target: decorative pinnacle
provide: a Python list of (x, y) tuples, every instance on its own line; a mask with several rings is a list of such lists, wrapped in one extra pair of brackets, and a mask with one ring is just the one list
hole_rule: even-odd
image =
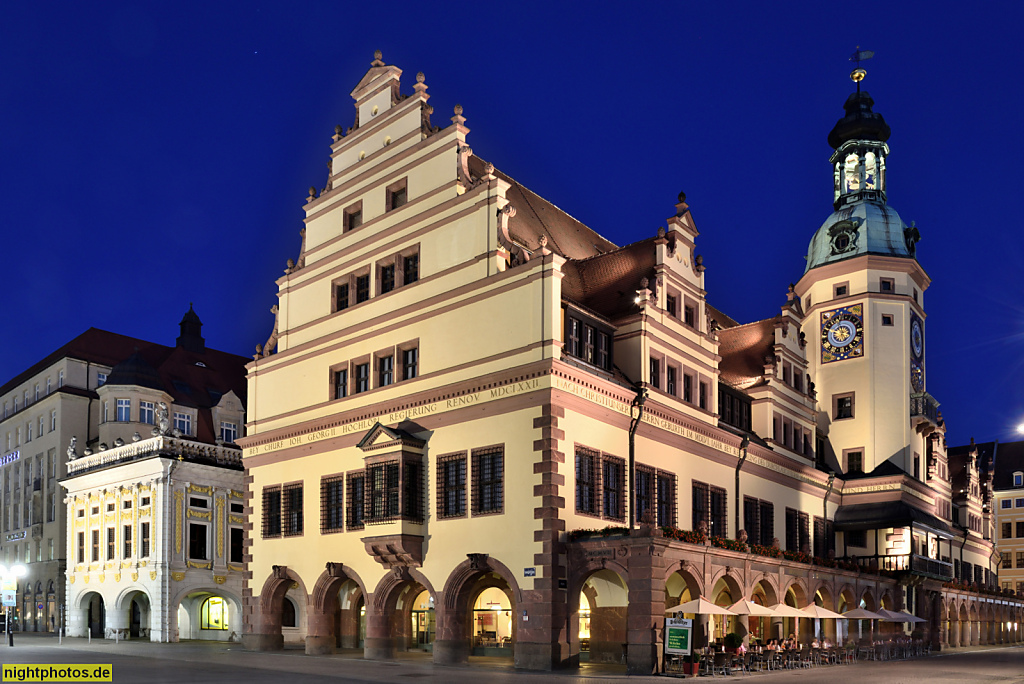
[(463, 113), (463, 108), (460, 104), (456, 104), (454, 108), (454, 112), (456, 116), (461, 116)]
[(678, 202), (683, 204), (686, 200), (686, 193), (681, 191), (678, 195)]
[(423, 72), (421, 71), (416, 74), (416, 82), (421, 83), (425, 82), (425, 76)]
[(381, 60), (382, 58), (382, 52), (381, 50), (377, 50), (374, 52), (374, 56), (375, 60)]

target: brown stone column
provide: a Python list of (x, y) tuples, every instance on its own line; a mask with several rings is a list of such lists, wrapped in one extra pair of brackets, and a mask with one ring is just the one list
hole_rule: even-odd
[(437, 597), (435, 604), (435, 639), (433, 643), (433, 663), (441, 665), (466, 664), (471, 651), (471, 639), (467, 629), (469, 622), (469, 615), (463, 610), (446, 608), (447, 603), (442, 591)]
[(322, 611), (316, 610), (311, 607), (307, 615), (307, 635), (305, 641), (305, 652), (309, 655), (328, 655), (335, 653), (334, 618), (333, 613), (326, 613)]
[(358, 648), (359, 628), (359, 611), (356, 609), (342, 609), (340, 612), (340, 620), (337, 626), (338, 630), (336, 643), (340, 643), (340, 648), (345, 649), (353, 649)]
[(371, 595), (366, 602), (366, 637), (364, 643), (364, 658), (374, 660), (387, 660), (396, 658), (396, 642), (392, 627), (392, 616), (386, 613), (380, 612), (374, 607)]
[(931, 596), (929, 615), (929, 633), (926, 638), (928, 639), (932, 650), (937, 651), (941, 650), (943, 641), (942, 634), (944, 627), (942, 619), (942, 593), (939, 591), (932, 591)]
[[(659, 672), (661, 668), (662, 633), (664, 624), (665, 561), (664, 556), (664, 542), (660, 539), (661, 531), (653, 528), (640, 528), (630, 540), (629, 556), (627, 560), (629, 598), (627, 610), (627, 674), (651, 674)], [(649, 537), (639, 536), (644, 533), (653, 535)]]
[(540, 475), (541, 482), (533, 488), (534, 518), (539, 521), (539, 529), (534, 530), (534, 542), (541, 542), (541, 551), (533, 556), (536, 573), (532, 591), (522, 591), (522, 604), (516, 605), (514, 651), (515, 666), (522, 669), (547, 670), (572, 665), (568, 637), (568, 621), (567, 592), (558, 582), (567, 580), (567, 570), (564, 564), (564, 544), (560, 538), (566, 526), (561, 514), (565, 507), (565, 498), (561, 491), (565, 484), (565, 475), (560, 472), (566, 456), (560, 449), (566, 433), (559, 426), (559, 419), (565, 416), (564, 408), (550, 403), (542, 407), (541, 415), (533, 420), (533, 429), (539, 431), (539, 439), (534, 440), (534, 473)]

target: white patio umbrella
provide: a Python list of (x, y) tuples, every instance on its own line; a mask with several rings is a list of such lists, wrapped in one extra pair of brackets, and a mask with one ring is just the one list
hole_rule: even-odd
[(883, 617), (884, 621), (893, 622), (906, 622), (915, 623), (926, 622), (926, 620), (904, 612), (894, 611), (890, 611), (886, 609), (881, 609), (877, 612)]
[[(691, 613), (701, 615), (738, 615), (728, 608), (720, 606), (699, 596), (698, 598), (666, 610), (666, 614), (683, 613)], [(709, 634), (713, 633), (713, 622), (709, 622)]]
[(783, 603), (779, 603), (770, 607), (776, 617), (806, 618), (811, 617), (811, 616), (797, 608)]
[(821, 636), (822, 633), (820, 619), (842, 619), (841, 615), (830, 610), (812, 603), (802, 609), (806, 614), (815, 619), (814, 628), (815, 637)]
[(862, 625), (859, 621), (864, 619), (871, 620), (882, 620), (886, 619), (884, 616), (878, 613), (859, 608), (855, 608), (847, 611), (842, 614), (842, 618), (858, 620), (858, 637), (862, 639)]
[(716, 604), (701, 597), (671, 608), (666, 609), (665, 614), (688, 613), (707, 615), (737, 615), (737, 613), (725, 607)]
[(729, 609), (733, 611), (738, 615), (745, 615), (757, 617), (765, 617), (763, 616), (773, 617), (778, 615), (772, 609), (745, 599), (742, 599), (729, 606)]

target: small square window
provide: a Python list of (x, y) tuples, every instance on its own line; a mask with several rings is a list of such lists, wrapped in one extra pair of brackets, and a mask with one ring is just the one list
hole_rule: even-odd
[(863, 454), (859, 451), (846, 452), (847, 466), (847, 472), (863, 472)]
[(834, 285), (834, 298), (846, 297), (849, 293), (849, 287), (848, 283), (842, 283)]
[(894, 279), (890, 278), (881, 278), (879, 282), (879, 286), (880, 292), (894, 292), (895, 286)]
[(881, 317), (883, 326), (894, 326), (894, 316), (891, 314), (882, 314)]
[(1008, 509), (1012, 507), (1013, 502), (1009, 499), (1002, 500), (1001, 507), (1001, 508), (1006, 509)]
[(142, 507), (149, 506), (150, 504), (150, 498), (149, 496), (145, 496), (140, 499), (140, 506)]
[(131, 509), (132, 507), (132, 501), (130, 500), (124, 500), (122, 503), (122, 508), (125, 509)]
[(107, 512), (114, 512), (116, 509), (116, 504), (112, 502), (108, 503), (107, 502), (106, 508)]
[(835, 420), (854, 418), (854, 394), (852, 393), (833, 395), (833, 416)]
[(1024, 498), (1016, 498), (1015, 501), (1015, 507), (1020, 508), (1024, 508)]

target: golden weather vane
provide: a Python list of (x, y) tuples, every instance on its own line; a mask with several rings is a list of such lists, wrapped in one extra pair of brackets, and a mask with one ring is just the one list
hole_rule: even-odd
[(861, 68), (860, 63), (865, 60), (872, 58), (875, 52), (868, 50), (861, 50), (858, 45), (857, 48), (853, 54), (849, 59), (857, 65), (855, 69), (851, 72), (850, 77), (857, 85), (858, 93), (860, 89), (860, 83), (865, 77), (867, 73), (865, 69)]

